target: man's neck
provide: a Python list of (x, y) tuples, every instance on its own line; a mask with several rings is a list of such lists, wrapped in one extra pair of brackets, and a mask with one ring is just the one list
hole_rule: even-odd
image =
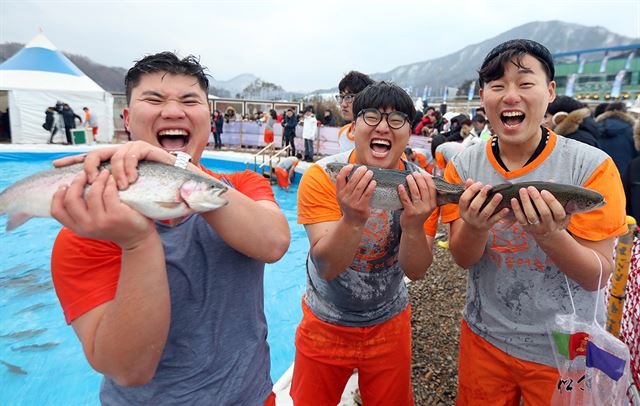
[(535, 152), (540, 142), (542, 134), (541, 129), (538, 128), (537, 133), (524, 143), (522, 144), (514, 144), (502, 142), (500, 141), (500, 137), (498, 137), (498, 142), (500, 157), (502, 161), (507, 167), (510, 170), (515, 170), (524, 167), (527, 162)]

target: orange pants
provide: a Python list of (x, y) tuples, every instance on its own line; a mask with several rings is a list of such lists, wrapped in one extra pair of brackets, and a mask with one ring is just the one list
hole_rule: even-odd
[(489, 405), (494, 406), (511, 405), (518, 406), (522, 397), (526, 406), (549, 405), (555, 388), (558, 382), (559, 376), (557, 369), (541, 364), (522, 360), (509, 355), (494, 346), (471, 331), (464, 319), (461, 326), (458, 379), (458, 390), (457, 405)]
[(264, 131), (264, 141), (266, 144), (270, 143), (274, 141), (274, 132), (270, 130), (266, 129)]
[(413, 398), (411, 382), (411, 343), (410, 306), (388, 321), (370, 327), (349, 327), (336, 325), (322, 321), (315, 316), (303, 301), (303, 318), (295, 333), (296, 354), (290, 394), (296, 406), (335, 406), (340, 400), (344, 388), (354, 369), (358, 369), (359, 378), (358, 383), (364, 406), (391, 405), (397, 406), (413, 405)]

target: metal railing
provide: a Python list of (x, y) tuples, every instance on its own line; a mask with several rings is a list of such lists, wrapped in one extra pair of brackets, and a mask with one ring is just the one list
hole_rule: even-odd
[[(268, 174), (269, 180), (271, 183), (272, 179), (273, 172), (271, 169), (273, 167), (272, 163), (275, 158), (279, 158), (291, 150), (290, 144), (280, 150), (274, 154), (275, 148), (273, 141), (267, 145), (259, 151), (253, 155), (253, 170), (256, 172), (260, 172), (264, 177), (265, 173), (265, 166), (268, 165), (270, 169)], [(262, 156), (262, 163), (258, 166), (258, 158)], [(250, 160), (244, 162), (247, 167), (249, 166)]]

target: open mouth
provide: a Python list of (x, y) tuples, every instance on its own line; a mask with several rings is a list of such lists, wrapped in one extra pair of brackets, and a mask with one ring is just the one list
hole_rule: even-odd
[(505, 111), (501, 113), (500, 118), (503, 124), (508, 127), (513, 127), (517, 126), (524, 121), (525, 117), (524, 113), (520, 111)]
[(183, 151), (186, 147), (189, 142), (190, 138), (189, 134), (186, 130), (180, 129), (169, 129), (165, 130), (161, 130), (157, 135), (157, 138), (159, 143), (165, 150), (170, 151)]
[(392, 145), (389, 140), (373, 138), (370, 143), (370, 147), (375, 157), (385, 157), (390, 150)]

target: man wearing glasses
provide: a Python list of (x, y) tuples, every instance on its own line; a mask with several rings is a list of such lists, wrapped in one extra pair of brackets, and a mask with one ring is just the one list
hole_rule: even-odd
[[(431, 216), (436, 207), (436, 191), (431, 176), (401, 158), (408, 141), (415, 112), (413, 102), (407, 93), (396, 85), (378, 81), (358, 94), (353, 103), (355, 118), (353, 125), (355, 149), (319, 160), (304, 173), (298, 192), (298, 222), (305, 225), (311, 248), (307, 261), (307, 289), (302, 303), (303, 317), (296, 334), (296, 356), (290, 395), (297, 405), (336, 405), (353, 370), (358, 369), (360, 390), (364, 404), (413, 405), (411, 378), (411, 332), (408, 294), (403, 278), (418, 279), (423, 277), (432, 262), (432, 248), (438, 216)], [(325, 170), (329, 162), (340, 162), (387, 169), (400, 169), (412, 171), (407, 177), (407, 187), (397, 186), (404, 209), (388, 210), (370, 208), (369, 202), (376, 187), (372, 172), (364, 166), (347, 165), (335, 177), (335, 184)]]
[(355, 96), (363, 90), (374, 81), (366, 75), (360, 72), (355, 71), (351, 71), (339, 82), (339, 90), (340, 94), (335, 96), (337, 102), (341, 110), (344, 119), (351, 122), (343, 126), (338, 133), (338, 140), (340, 148), (340, 153), (354, 149), (354, 139), (352, 131), (354, 117), (353, 116), (352, 106)]

